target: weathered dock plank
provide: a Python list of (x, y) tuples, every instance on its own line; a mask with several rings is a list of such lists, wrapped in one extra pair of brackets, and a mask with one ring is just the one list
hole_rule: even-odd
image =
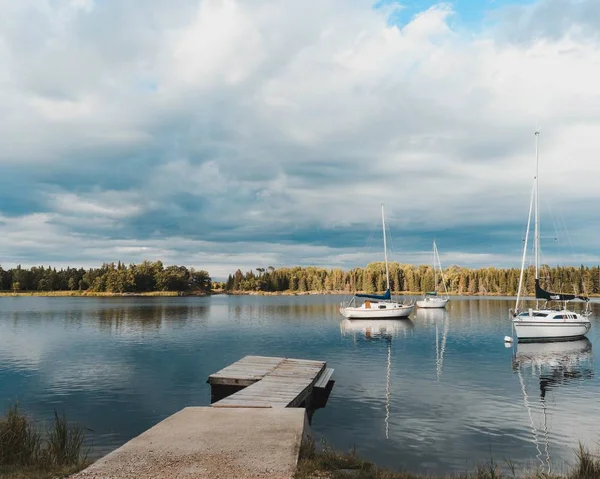
[(260, 380), (267, 374), (278, 366), (285, 358), (256, 356), (246, 356), (236, 362), (209, 376), (208, 381), (210, 385), (239, 386), (249, 386)]
[(334, 368), (326, 368), (324, 372), (320, 375), (316, 383), (315, 384), (315, 388), (322, 388), (322, 389), (326, 388), (334, 372)]
[[(275, 408), (298, 407), (308, 400), (317, 381), (326, 369), (326, 361), (320, 361), (280, 358), (272, 358), (280, 361), (273, 367), (264, 373), (263, 377), (244, 388), (225, 398), (217, 401), (211, 405), (216, 408), (257, 407)], [(241, 363), (248, 364), (260, 361), (254, 358), (246, 361), (247, 357), (209, 377), (210, 384), (240, 385), (242, 384), (232, 382), (240, 379), (233, 376), (233, 372), (245, 370), (235, 366)], [(263, 365), (267, 364), (271, 365), (276, 362), (262, 361)], [(260, 371), (254, 370), (257, 374), (264, 372), (266, 367)], [(227, 383), (219, 383), (226, 377)]]

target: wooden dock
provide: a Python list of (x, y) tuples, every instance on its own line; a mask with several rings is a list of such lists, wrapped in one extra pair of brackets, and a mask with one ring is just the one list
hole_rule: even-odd
[(324, 407), (334, 382), (331, 378), (334, 369), (325, 367), (327, 362), (274, 357), (247, 356), (210, 376), (208, 382), (211, 387), (211, 407), (191, 407), (174, 414), (72, 477), (79, 479), (152, 479), (173, 478), (226, 479), (242, 477), (249, 479), (293, 479), (302, 442), (310, 437), (310, 422), (313, 410)]
[(316, 408), (320, 407), (321, 398), (325, 395), (325, 400), (334, 384), (331, 378), (334, 369), (327, 368), (325, 361), (304, 360), (278, 357), (246, 356), (235, 363), (209, 376), (208, 382), (211, 386), (211, 397), (212, 407), (231, 408), (274, 408), (297, 407)]

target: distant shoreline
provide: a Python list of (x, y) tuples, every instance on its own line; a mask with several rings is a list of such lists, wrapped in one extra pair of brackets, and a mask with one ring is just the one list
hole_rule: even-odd
[(117, 293), (109, 292), (75, 291), (28, 291), (8, 292), (0, 292), (0, 297), (168, 297), (191, 296), (207, 296), (211, 293), (201, 292), (188, 292), (166, 291), (140, 292)]
[[(214, 295), (243, 296), (301, 296), (324, 295), (335, 295), (352, 296), (355, 292), (340, 291), (306, 291), (302, 292), (294, 291), (234, 291), (214, 290), (210, 292), (187, 292), (165, 291), (117, 293), (107, 292), (75, 291), (38, 291), (0, 292), (0, 297), (113, 297), (117, 298), (126, 297), (204, 297)], [(516, 297), (516, 295), (493, 293), (446, 293), (452, 297), (456, 296), (469, 297)], [(421, 296), (425, 293), (404, 291), (391, 294), (394, 296)], [(591, 298), (598, 298), (600, 295), (593, 294), (588, 296)], [(356, 292), (358, 294), (368, 294), (364, 292)], [(533, 298), (533, 296), (524, 296), (524, 298)]]
[[(360, 291), (355, 292), (339, 291), (307, 291), (303, 292), (289, 291), (276, 292), (256, 291), (218, 291), (211, 294), (223, 294), (235, 296), (289, 296), (329, 295), (336, 295), (351, 296), (355, 294), (383, 294), (381, 293), (368, 293)], [(447, 293), (448, 296), (470, 296), (475, 297), (479, 296), (492, 297), (516, 297), (516, 295), (493, 293), (482, 294), (480, 293)], [(424, 292), (415, 292), (404, 291), (400, 292), (391, 292), (392, 296), (423, 296)]]
[[(383, 294), (383, 292), (375, 293), (367, 293), (363, 291), (350, 292), (346, 291), (303, 291), (305, 292), (291, 291), (270, 292), (266, 291), (227, 291), (217, 290), (210, 293), (214, 295), (221, 294), (236, 296), (297, 296), (320, 295), (338, 295), (351, 296), (355, 294)], [(517, 294), (491, 293), (473, 293), (465, 292), (461, 293), (451, 292), (446, 293), (438, 293), (442, 296), (446, 294), (451, 297), (501, 297), (516, 298)], [(423, 296), (424, 292), (417, 292), (404, 291), (400, 292), (391, 292), (392, 296)], [(600, 294), (588, 294), (588, 298), (599, 298)], [(528, 298), (535, 299), (533, 295), (527, 295), (522, 298)]]

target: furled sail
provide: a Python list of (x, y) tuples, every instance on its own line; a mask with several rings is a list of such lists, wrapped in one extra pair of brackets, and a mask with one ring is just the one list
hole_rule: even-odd
[(535, 279), (536, 299), (543, 299), (555, 301), (571, 301), (577, 299), (588, 302), (590, 299), (584, 296), (570, 294), (556, 293), (548, 292), (541, 288), (539, 279)]
[(365, 298), (377, 300), (390, 300), (391, 298), (391, 294), (389, 288), (383, 295), (379, 295), (361, 294), (355, 294), (355, 297)]

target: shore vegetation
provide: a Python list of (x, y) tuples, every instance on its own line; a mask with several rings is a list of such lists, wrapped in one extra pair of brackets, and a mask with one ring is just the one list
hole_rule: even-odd
[(5, 413), (0, 419), (0, 478), (13, 479), (45, 479), (66, 477), (88, 466), (87, 453), (85, 446), (85, 431), (83, 427), (77, 424), (70, 424), (64, 415), (59, 415), (56, 411), (52, 423), (44, 429), (37, 427), (31, 419), (23, 413), (17, 403), (9, 405)]
[(28, 269), (20, 266), (4, 270), (0, 265), (0, 289), (4, 294), (39, 293), (45, 295), (60, 292), (54, 295), (76, 295), (149, 294), (155, 295), (162, 293), (208, 293), (213, 285), (207, 271), (173, 265), (165, 267), (161, 261), (150, 262), (145, 261), (139, 264), (106, 263), (99, 267), (90, 269), (76, 268), (57, 269), (50, 266), (33, 267)]
[[(316, 292), (326, 293), (331, 292), (350, 294), (356, 292), (373, 293), (386, 291), (385, 262), (369, 263), (365, 268), (356, 268), (349, 270), (308, 267), (278, 268), (258, 268), (254, 271), (243, 272), (239, 269), (220, 285), (226, 292), (290, 292), (295, 293)], [(467, 295), (516, 295), (518, 288), (520, 269), (483, 268), (473, 269), (455, 266), (444, 269), (445, 286), (450, 294)], [(541, 271), (541, 279), (547, 289), (558, 292), (593, 295), (600, 295), (600, 266), (591, 267), (583, 266), (577, 267), (569, 266), (543, 267)], [(393, 293), (420, 293), (434, 290), (434, 272), (431, 266), (402, 264), (389, 262), (390, 288)], [(535, 292), (535, 278), (533, 266), (525, 276), (525, 294)], [(444, 287), (440, 284), (438, 274), (438, 290), (444, 291)]]
[[(0, 265), (0, 295), (87, 296), (162, 296), (218, 294), (351, 294), (355, 292), (370, 293), (384, 292), (386, 288), (385, 264), (381, 262), (370, 263), (366, 267), (343, 270), (338, 268), (300, 267), (260, 267), (244, 272), (239, 269), (228, 276), (227, 281), (213, 281), (208, 271), (181, 266), (164, 266), (161, 261), (145, 261), (139, 264), (106, 263), (98, 268), (74, 268), (58, 269), (48, 266), (3, 269)], [(502, 269), (493, 267), (472, 269), (454, 265), (444, 269), (444, 286), (438, 281), (437, 289), (453, 295), (512, 296), (517, 294), (520, 270), (515, 268)], [(558, 292), (600, 296), (600, 266), (582, 266), (541, 267), (541, 281), (546, 289)], [(392, 262), (389, 266), (391, 291), (395, 294), (418, 294), (435, 289), (432, 266), (403, 264)], [(534, 271), (532, 266), (525, 275), (524, 295), (534, 294)]]
[[(417, 474), (406, 472), (397, 472), (378, 467), (374, 464), (361, 458), (355, 451), (343, 452), (336, 451), (327, 446), (323, 446), (317, 449), (313, 442), (306, 442), (301, 447), (299, 460), (294, 479), (435, 479), (436, 476)], [(591, 479), (600, 479), (600, 458), (580, 444), (576, 457), (576, 461), (570, 470), (559, 473), (549, 473), (533, 469), (527, 469), (519, 470), (517, 466), (509, 461), (499, 463), (491, 460), (487, 463), (476, 466), (473, 470), (459, 474), (438, 476), (441, 479)]]

